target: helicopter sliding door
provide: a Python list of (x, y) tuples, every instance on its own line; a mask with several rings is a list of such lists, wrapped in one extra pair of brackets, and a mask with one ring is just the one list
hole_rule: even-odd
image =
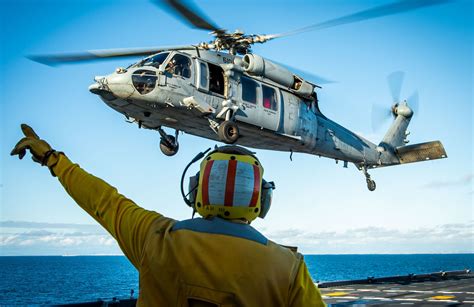
[(239, 99), (242, 103), (242, 108), (236, 115), (237, 120), (275, 131), (277, 130), (280, 120), (279, 116), (280, 112), (280, 91), (276, 88), (263, 84), (251, 78), (242, 75), (240, 79), (240, 84), (238, 92)]

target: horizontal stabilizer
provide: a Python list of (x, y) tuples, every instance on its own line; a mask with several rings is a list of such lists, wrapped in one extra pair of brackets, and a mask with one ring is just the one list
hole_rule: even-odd
[(432, 160), (436, 159), (447, 158), (446, 152), (441, 142), (439, 141), (434, 141), (430, 142), (422, 143), (412, 145), (404, 146), (397, 147), (395, 151), (399, 159), (401, 164)]

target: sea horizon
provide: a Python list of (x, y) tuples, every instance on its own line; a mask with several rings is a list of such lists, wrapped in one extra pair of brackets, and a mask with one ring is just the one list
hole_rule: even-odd
[[(137, 296), (139, 290), (139, 273), (127, 259), (124, 255), (100, 254), (97, 255), (0, 255), (0, 305), (58, 304), (94, 301), (98, 299), (110, 299), (114, 297), (129, 297), (132, 289)], [(453, 271), (462, 271), (474, 268), (474, 253), (462, 253), (436, 254), (304, 254), (304, 259), (311, 277), (315, 283), (321, 283), (334, 281), (349, 280), (395, 276), (402, 276)]]
[[(303, 255), (310, 256), (317, 256), (322, 255), (326, 256), (355, 255), (363, 255), (361, 256), (368, 255), (474, 255), (474, 252), (456, 252), (426, 253), (428, 252), (422, 253), (304, 253), (298, 252)], [(123, 254), (39, 254), (23, 255), (19, 254), (17, 255), (0, 255), (0, 257), (59, 257), (57, 256), (66, 257), (91, 256), (126, 256)]]

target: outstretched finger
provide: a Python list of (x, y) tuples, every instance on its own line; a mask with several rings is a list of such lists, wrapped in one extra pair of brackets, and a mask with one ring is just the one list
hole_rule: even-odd
[(20, 159), (22, 159), (26, 153), (26, 149), (29, 149), (33, 140), (31, 138), (25, 137), (18, 142), (11, 152), (10, 155), (18, 155)]
[(31, 137), (36, 139), (40, 139), (39, 137), (31, 127), (26, 124), (21, 124), (21, 128), (23, 132), (26, 137)]

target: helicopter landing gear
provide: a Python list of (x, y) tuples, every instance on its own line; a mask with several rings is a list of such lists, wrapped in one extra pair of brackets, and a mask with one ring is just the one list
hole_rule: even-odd
[(364, 166), (362, 169), (363, 172), (366, 178), (367, 187), (369, 190), (370, 191), (374, 191), (376, 188), (376, 184), (374, 180), (372, 180), (370, 175), (367, 171), (367, 168)]
[(221, 141), (222, 141), (227, 144), (232, 144), (236, 142), (239, 137), (239, 130), (237, 125), (234, 121), (228, 120), (226, 120), (219, 125), (218, 130), (218, 135)]
[(166, 132), (160, 127), (157, 129), (161, 136), (160, 141), (159, 147), (163, 154), (167, 156), (171, 156), (175, 155), (178, 151), (179, 150), (178, 135), (179, 131), (177, 129), (174, 136), (166, 134)]

